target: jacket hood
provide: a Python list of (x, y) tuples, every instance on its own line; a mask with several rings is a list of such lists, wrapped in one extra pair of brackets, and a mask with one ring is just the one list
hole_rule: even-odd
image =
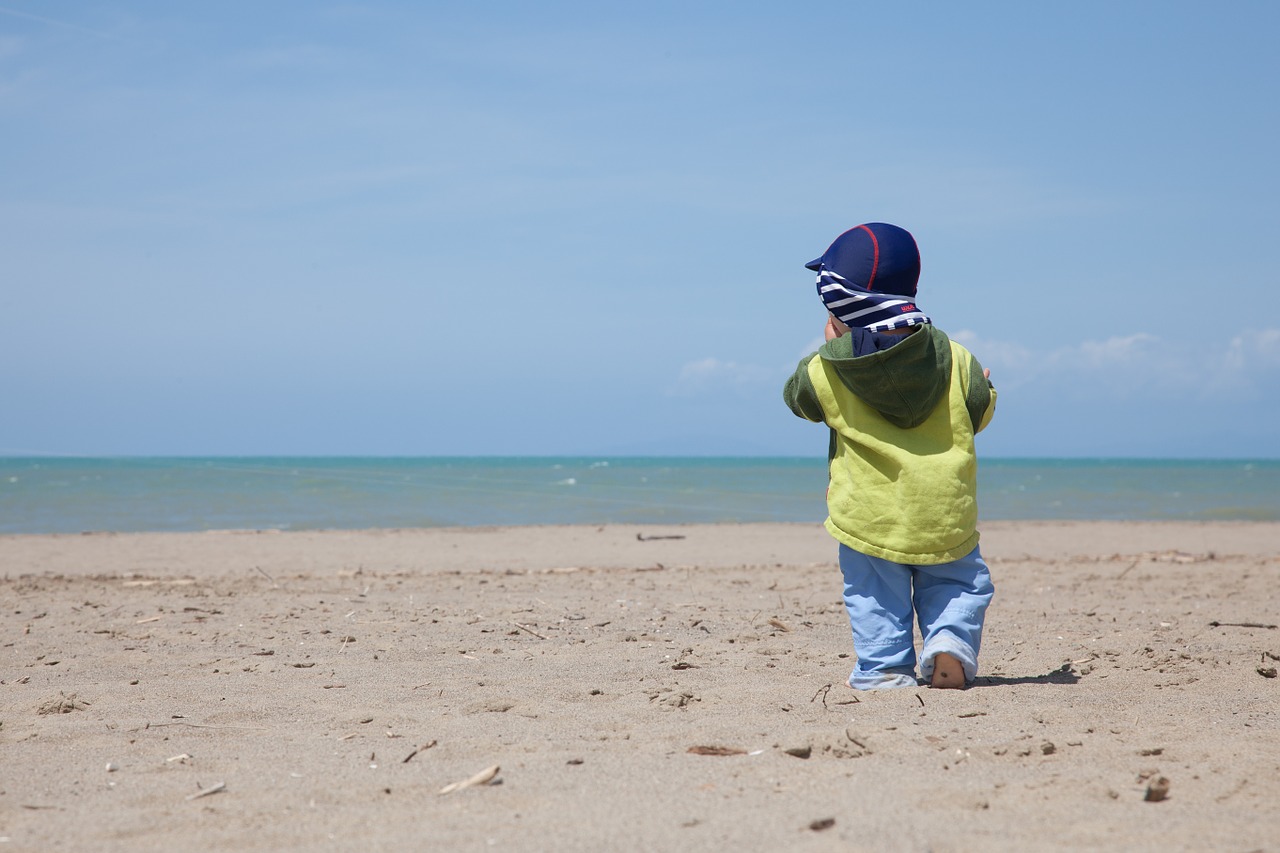
[(945, 333), (930, 325), (896, 339), (854, 328), (849, 333), (828, 342), (819, 349), (818, 356), (834, 367), (843, 385), (897, 427), (911, 428), (923, 423), (948, 391), (951, 374), (951, 347)]

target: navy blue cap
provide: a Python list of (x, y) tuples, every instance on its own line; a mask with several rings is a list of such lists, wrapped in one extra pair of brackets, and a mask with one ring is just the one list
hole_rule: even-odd
[(804, 265), (809, 269), (817, 271), (825, 268), (852, 283), (869, 291), (915, 297), (920, 271), (920, 256), (915, 240), (909, 232), (897, 226), (885, 223), (865, 223), (842, 233), (820, 257)]

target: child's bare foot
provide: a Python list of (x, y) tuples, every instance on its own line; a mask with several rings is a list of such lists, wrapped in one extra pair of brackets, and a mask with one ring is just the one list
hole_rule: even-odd
[(934, 659), (934, 668), (930, 687), (948, 689), (962, 689), (966, 683), (962, 664), (957, 658), (947, 653), (938, 653)]

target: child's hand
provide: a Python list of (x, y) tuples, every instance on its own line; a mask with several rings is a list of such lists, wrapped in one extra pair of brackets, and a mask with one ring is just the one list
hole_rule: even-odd
[(828, 342), (841, 336), (841, 332), (835, 325), (834, 319), (829, 314), (824, 331), (824, 339)]

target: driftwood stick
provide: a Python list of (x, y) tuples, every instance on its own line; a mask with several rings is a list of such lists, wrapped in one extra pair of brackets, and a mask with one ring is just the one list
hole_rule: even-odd
[(541, 639), (548, 639), (547, 637), (534, 630), (528, 626), (518, 622), (513, 621), (511, 624), (520, 629), (532, 635)]
[(499, 765), (492, 765), (463, 781), (452, 783), (440, 789), (439, 794), (443, 795), (467, 788), (480, 785), (487, 784), (496, 777), (500, 769)]
[(226, 785), (222, 781), (207, 788), (202, 789), (197, 792), (184, 798), (189, 801), (224, 791), (226, 790)]

